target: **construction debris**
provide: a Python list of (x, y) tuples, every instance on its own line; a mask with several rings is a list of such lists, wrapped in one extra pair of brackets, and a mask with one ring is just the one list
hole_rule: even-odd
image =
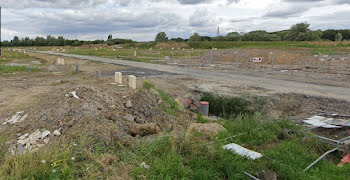
[(233, 152), (241, 156), (246, 157), (253, 160), (258, 159), (262, 157), (262, 154), (258, 153), (259, 152), (252, 151), (241, 146), (237, 144), (233, 143), (223, 146), (223, 149), (232, 151)]
[(350, 161), (350, 154), (346, 154), (348, 155), (344, 156), (344, 158), (340, 161), (338, 165), (339, 167), (343, 167), (344, 164), (348, 163), (349, 165)]
[(23, 115), (22, 117), (22, 114), (24, 114), (24, 111), (19, 111), (21, 112), (18, 112), (9, 119), (4, 122), (3, 125), (5, 125), (9, 123), (9, 124), (13, 125), (15, 124), (23, 121), (27, 118), (28, 114)]
[(141, 164), (141, 167), (145, 169), (149, 169), (151, 167), (144, 162)]
[(72, 98), (73, 97), (77, 99), (81, 99), (77, 96), (76, 91), (71, 91), (73, 92), (69, 92), (69, 94)]
[(321, 116), (312, 116), (314, 117), (307, 118), (307, 120), (302, 121), (307, 124), (311, 125), (314, 127), (331, 128), (335, 128), (350, 127), (350, 120), (340, 119), (329, 118)]
[(337, 147), (333, 149), (326, 152), (316, 160), (303, 170), (306, 171), (316, 164), (318, 162), (324, 158), (324, 157), (333, 152), (338, 150), (340, 148)]

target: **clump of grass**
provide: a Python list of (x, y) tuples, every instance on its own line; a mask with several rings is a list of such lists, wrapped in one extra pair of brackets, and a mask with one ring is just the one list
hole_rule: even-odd
[(200, 112), (196, 114), (198, 115), (196, 116), (197, 118), (197, 122), (200, 123), (206, 123), (209, 121), (204, 118), (202, 113)]
[(146, 80), (145, 82), (144, 80), (143, 87), (143, 88), (148, 90), (154, 88), (155, 87), (154, 83), (151, 82)]
[(0, 74), (10, 73), (19, 72), (38, 72), (39, 70), (35, 67), (19, 66), (12, 66), (4, 65), (0, 65)]
[(161, 89), (156, 89), (158, 92), (161, 98), (164, 102), (165, 104), (162, 106), (166, 112), (172, 115), (176, 114), (174, 113), (179, 111), (179, 109), (180, 109), (178, 104), (174, 99)]
[(248, 105), (248, 101), (241, 97), (234, 97), (216, 96), (212, 94), (208, 93), (204, 93), (203, 97), (202, 95), (202, 100), (204, 101), (208, 101), (209, 103), (209, 113), (218, 116), (227, 118), (231, 116), (235, 116), (241, 114), (245, 114), (251, 111), (249, 110)]

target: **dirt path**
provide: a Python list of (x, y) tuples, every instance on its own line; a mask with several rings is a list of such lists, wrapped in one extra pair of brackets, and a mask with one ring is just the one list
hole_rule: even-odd
[(172, 73), (185, 75), (201, 79), (205, 79), (212, 80), (217, 82), (238, 85), (262, 88), (266, 89), (273, 93), (296, 93), (308, 95), (313, 96), (319, 96), (328, 98), (332, 98), (350, 101), (350, 88), (346, 87), (333, 86), (327, 85), (321, 85), (313, 83), (307, 83), (296, 81), (275, 79), (271, 78), (248, 75), (244, 75), (236, 73), (232, 73), (216, 72), (201, 70), (191, 69), (185, 67), (181, 67), (169, 65), (154, 64), (132, 61), (116, 59), (96, 57), (90, 56), (69, 54), (48, 52), (49, 51), (34, 51), (37, 53), (61, 56), (81, 59), (84, 60), (90, 60), (113, 64), (142, 68)]

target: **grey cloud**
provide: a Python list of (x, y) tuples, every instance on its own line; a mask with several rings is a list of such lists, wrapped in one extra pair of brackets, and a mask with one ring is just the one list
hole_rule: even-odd
[(197, 4), (208, 3), (212, 2), (214, 0), (176, 0), (181, 4), (193, 5)]
[(304, 2), (321, 2), (326, 0), (282, 0), (282, 2), (293, 2), (297, 3)]
[(297, 7), (299, 8), (294, 7), (290, 7), (286, 9), (282, 9), (270, 11), (266, 13), (263, 17), (267, 17), (282, 18), (294, 17), (299, 15), (308, 10), (310, 8), (304, 7)]

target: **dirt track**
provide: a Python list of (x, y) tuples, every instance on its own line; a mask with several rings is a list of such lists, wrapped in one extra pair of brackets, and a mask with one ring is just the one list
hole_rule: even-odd
[(124, 60), (89, 56), (69, 54), (48, 52), (46, 51), (35, 51), (38, 53), (68, 57), (81, 59), (84, 60), (90, 60), (113, 64), (121, 65), (160, 71), (171, 73), (186, 75), (192, 77), (202, 79), (206, 79), (218, 82), (225, 83), (232, 85), (238, 85), (262, 88), (269, 90), (272, 93), (296, 93), (308, 95), (313, 96), (319, 96), (323, 97), (339, 99), (343, 100), (350, 101), (350, 88), (346, 87), (326, 85), (321, 85), (313, 83), (308, 83), (296, 81), (288, 80), (284, 80), (264, 77), (248, 75), (244, 75), (236, 73), (232, 73), (216, 72), (201, 70), (191, 69), (184, 67), (180, 67), (171, 65), (167, 65), (155, 64)]

